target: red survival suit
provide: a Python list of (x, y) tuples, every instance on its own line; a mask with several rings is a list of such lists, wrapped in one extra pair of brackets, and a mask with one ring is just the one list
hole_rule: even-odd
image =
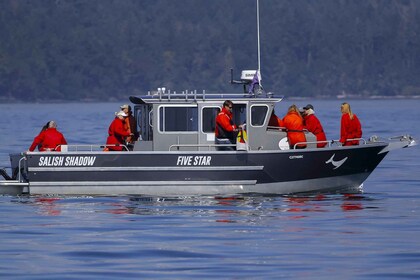
[(222, 107), (222, 111), (216, 116), (216, 120), (215, 137), (218, 138), (223, 139), (221, 138), (229, 139), (232, 144), (236, 144), (236, 135), (235, 131), (237, 128), (235, 124), (233, 124), (232, 115), (232, 113), (228, 110)]
[(282, 120), (273, 113), (270, 118), (268, 125), (270, 127), (283, 127), (284, 125)]
[[(120, 120), (117, 116), (113, 121), (109, 127), (108, 133), (109, 135), (106, 142), (107, 145), (125, 145), (125, 143), (124, 138), (130, 135), (130, 132), (125, 129), (124, 126), (124, 120)], [(107, 148), (110, 150), (118, 151), (122, 151), (124, 147), (120, 146), (111, 146)]]
[(33, 142), (29, 149), (29, 151), (34, 151), (37, 146), (40, 145), (39, 150), (40, 151), (61, 151), (61, 149), (60, 145), (67, 145), (67, 142), (64, 137), (62, 133), (61, 133), (55, 128), (46, 128), (48, 129), (42, 131), (39, 135), (35, 137)]
[[(306, 142), (306, 138), (304, 133), (303, 130), (304, 129), (303, 122), (303, 118), (296, 112), (293, 111), (288, 113), (287, 114), (283, 119), (283, 123), (287, 130), (287, 135), (289, 142), (289, 144), (290, 148), (294, 148), (294, 145), (299, 142)], [(305, 148), (307, 144), (300, 144), (296, 146), (298, 147), (296, 148)]]
[(359, 120), (355, 114), (353, 114), (353, 119), (350, 118), (350, 113), (346, 113), (342, 115), (341, 121), (340, 142), (345, 146), (357, 145), (359, 144), (359, 140), (347, 141), (347, 139), (361, 138), (362, 137), (362, 133), (361, 124)]
[[(316, 140), (319, 141), (326, 141), (326, 136), (322, 126), (318, 118), (313, 114), (309, 114), (304, 116), (304, 120), (305, 128), (316, 136)], [(320, 148), (324, 147), (328, 144), (325, 142), (323, 143), (317, 143), (317, 147)]]

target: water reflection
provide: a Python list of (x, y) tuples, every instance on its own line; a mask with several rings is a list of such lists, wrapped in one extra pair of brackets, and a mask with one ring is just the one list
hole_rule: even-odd
[(35, 204), (38, 208), (38, 212), (43, 215), (55, 216), (59, 216), (61, 214), (61, 210), (57, 203), (60, 199), (61, 198), (51, 197), (36, 197), (34, 201), (34, 206)]
[(233, 196), (199, 197), (163, 197), (137, 196), (115, 197), (91, 197), (41, 196), (22, 198), (18, 202), (32, 205), (40, 215), (57, 216), (74, 211), (91, 212), (118, 215), (159, 216), (178, 214), (194, 216), (199, 215), (213, 217), (216, 222), (233, 223), (249, 221), (249, 218), (273, 216), (291, 220), (306, 218), (318, 213), (337, 211), (337, 204), (342, 211), (359, 211), (368, 208), (375, 208), (370, 205), (366, 206), (372, 199), (362, 194), (349, 194), (331, 195), (317, 194), (319, 195), (295, 196)]

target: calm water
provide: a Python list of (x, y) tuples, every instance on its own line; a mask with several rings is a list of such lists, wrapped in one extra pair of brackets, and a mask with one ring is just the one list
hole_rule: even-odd
[[(364, 193), (357, 195), (333, 195), (305, 197), (265, 197), (259, 196), (224, 199), (212, 197), (185, 197), (168, 199), (153, 197), (54, 197), (42, 196), (22, 197), (0, 196), (0, 278), (5, 279), (56, 279), (191, 278), (220, 278), (237, 279), (248, 278), (319, 279), (419, 279), (420, 275), (420, 149), (416, 147), (390, 153), (364, 184)], [(9, 166), (8, 153), (25, 151), (44, 123), (54, 118), (69, 143), (101, 144), (105, 142), (108, 126), (120, 104), (0, 104), (0, 166)], [(420, 100), (351, 101), (352, 108), (362, 121), (364, 135), (394, 136), (409, 133), (418, 139), (420, 135)], [(327, 101), (313, 100), (313, 104), (330, 140), (339, 138), (340, 101)], [(287, 101), (275, 111), (282, 117), (291, 101)], [(299, 107), (306, 105), (308, 101), (297, 101)]]

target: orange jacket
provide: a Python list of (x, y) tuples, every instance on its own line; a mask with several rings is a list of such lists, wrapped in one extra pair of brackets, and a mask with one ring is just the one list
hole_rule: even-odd
[[(304, 127), (303, 122), (303, 118), (296, 112), (291, 111), (293, 112), (286, 113), (288, 114), (283, 118), (283, 123), (286, 128), (289, 142), (289, 146), (294, 149), (294, 145), (299, 142), (306, 142), (306, 138), (304, 133), (303, 131)], [(300, 148), (305, 148), (307, 144), (300, 144), (296, 146)]]

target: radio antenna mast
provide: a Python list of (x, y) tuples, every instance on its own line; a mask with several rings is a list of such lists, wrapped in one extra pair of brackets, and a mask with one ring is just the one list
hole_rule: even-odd
[(257, 8), (257, 36), (258, 52), (258, 72), (261, 73), (260, 70), (261, 70), (261, 66), (260, 51), (260, 35), (259, 18), (259, 0), (256, 0)]

